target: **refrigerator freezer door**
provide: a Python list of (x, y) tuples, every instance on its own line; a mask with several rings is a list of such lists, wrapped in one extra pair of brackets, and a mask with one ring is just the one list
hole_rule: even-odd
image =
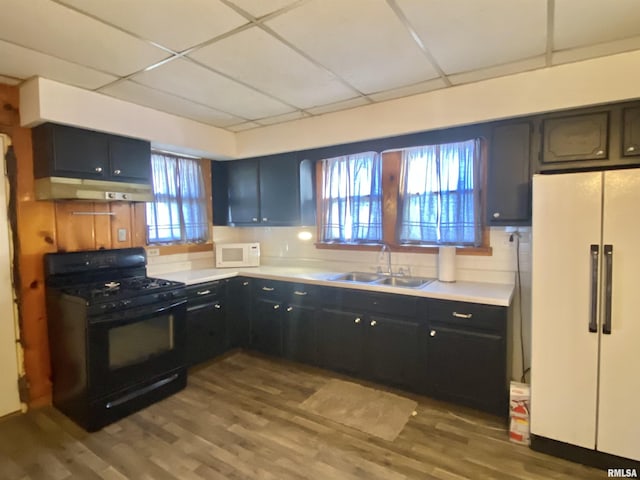
[[(601, 253), (602, 190), (603, 172), (552, 175), (535, 175), (533, 182), (532, 267), (532, 356), (531, 379), (531, 433), (591, 449), (595, 449), (598, 369), (598, 343), (599, 333), (590, 331), (592, 300), (592, 245), (598, 245)], [(599, 297), (601, 288), (599, 282), (595, 290)]]
[(612, 245), (611, 320), (611, 334), (601, 335), (600, 364), (600, 381), (597, 449), (604, 452), (640, 461), (640, 296), (638, 292), (638, 275), (640, 271), (640, 223), (637, 219), (640, 205), (640, 169), (608, 171), (604, 173), (604, 207), (603, 244)]

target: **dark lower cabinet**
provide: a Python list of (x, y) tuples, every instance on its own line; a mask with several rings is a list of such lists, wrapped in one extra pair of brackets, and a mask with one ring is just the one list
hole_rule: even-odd
[(230, 279), (228, 286), (228, 308), (227, 315), (229, 328), (230, 346), (235, 348), (236, 347), (248, 348), (250, 344), (250, 328), (252, 293), (252, 280), (244, 277), (237, 277)]
[(254, 299), (253, 306), (251, 328), (251, 340), (250, 347), (265, 354), (281, 356), (283, 352), (282, 344), (283, 340), (283, 314), (282, 304), (279, 300), (267, 298), (258, 297)]
[(318, 315), (317, 328), (317, 338), (318, 360), (320, 365), (327, 368), (352, 374), (359, 376), (362, 375), (364, 364), (364, 347), (365, 319), (362, 313), (333, 309), (322, 308)]
[(226, 291), (226, 284), (218, 282), (211, 282), (198, 285), (194, 285), (187, 288), (187, 360), (189, 367), (208, 360), (225, 352), (229, 347), (229, 338), (227, 326)]
[(316, 307), (312, 306), (298, 305), (288, 305), (285, 310), (284, 319), (284, 340), (283, 344), (285, 357), (292, 360), (314, 365), (317, 361), (316, 320)]
[(425, 329), (418, 321), (406, 319), (399, 319), (382, 316), (370, 316), (366, 325), (367, 329), (367, 373), (372, 379), (383, 383), (407, 387), (413, 390), (420, 390), (424, 382), (423, 378), (426, 352)]

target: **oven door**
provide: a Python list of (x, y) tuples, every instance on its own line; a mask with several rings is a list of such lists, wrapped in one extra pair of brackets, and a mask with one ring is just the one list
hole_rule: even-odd
[(105, 394), (110, 394), (186, 365), (186, 299), (180, 299), (103, 315), (89, 319), (88, 332), (89, 339), (87, 365), (89, 371), (88, 386), (89, 397), (95, 398)]

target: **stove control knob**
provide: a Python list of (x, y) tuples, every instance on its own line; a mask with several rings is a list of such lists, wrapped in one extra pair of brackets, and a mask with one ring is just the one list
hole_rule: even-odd
[(116, 304), (112, 303), (110, 303), (106, 305), (106, 310), (112, 310), (116, 308)]

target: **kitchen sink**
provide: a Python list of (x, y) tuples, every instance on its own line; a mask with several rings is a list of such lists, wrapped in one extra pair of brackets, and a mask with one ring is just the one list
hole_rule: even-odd
[(382, 278), (378, 275), (373, 273), (363, 272), (350, 272), (335, 276), (330, 280), (339, 281), (355, 282), (366, 283), (371, 283)]
[(397, 287), (410, 288), (420, 288), (428, 284), (434, 280), (430, 278), (412, 277), (391, 276), (392, 277), (387, 277), (371, 283), (374, 283), (380, 285), (384, 285)]
[(349, 272), (334, 276), (330, 279), (334, 281), (339, 281), (359, 283), (366, 283), (374, 285), (383, 285), (404, 288), (420, 288), (435, 280), (430, 278), (403, 276), (390, 276), (366, 272)]

